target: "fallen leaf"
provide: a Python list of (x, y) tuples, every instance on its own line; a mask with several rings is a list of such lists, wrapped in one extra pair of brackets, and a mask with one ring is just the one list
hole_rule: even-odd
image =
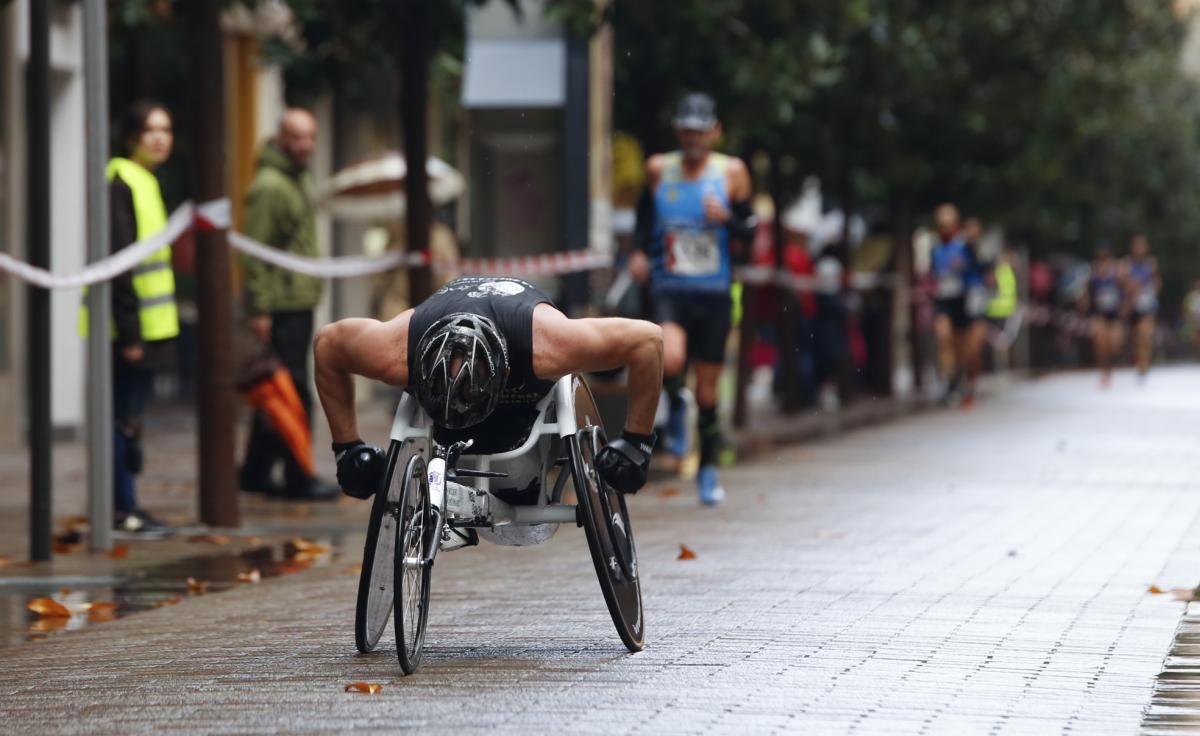
[(59, 631), (65, 629), (69, 621), (69, 617), (54, 617), (40, 618), (29, 625), (29, 632), (43, 634)]
[(202, 534), (189, 537), (187, 541), (194, 543), (204, 543), (216, 545), (226, 545), (230, 543), (230, 539), (228, 536), (216, 534)]
[(680, 551), (677, 560), (687, 560), (696, 559), (697, 556), (695, 552), (686, 546), (687, 545), (680, 545)]
[(1200, 589), (1194, 588), (1173, 588), (1169, 591), (1176, 600), (1186, 602), (1191, 602), (1200, 600)]
[(172, 597), (156, 602), (157, 607), (171, 606), (180, 603), (181, 599), (179, 596), (172, 596)]
[(187, 581), (188, 592), (195, 594), (203, 594), (207, 592), (210, 585), (209, 581), (198, 580), (192, 577), (188, 577), (186, 583)]
[(343, 569), (346, 574), (353, 575), (360, 575), (363, 567), (361, 562)]
[(301, 538), (293, 538), (286, 543), (284, 547), (285, 554), (289, 557), (300, 559), (306, 559), (311, 560), (332, 552), (332, 547), (320, 544)]
[(91, 613), (104, 613), (111, 612), (118, 608), (118, 604), (111, 602), (93, 602), (86, 605), (86, 609)]
[(61, 603), (51, 598), (43, 597), (32, 599), (27, 605), (28, 610), (36, 613), (45, 618), (69, 618), (71, 614), (70, 610)]
[(363, 682), (354, 682), (349, 684), (345, 688), (345, 692), (355, 692), (369, 694), (377, 694), (381, 691), (383, 686), (379, 684), (374, 684)]
[(116, 617), (114, 611), (89, 611), (88, 616), (88, 621), (94, 623), (101, 623), (113, 621)]
[(1151, 594), (1163, 594), (1165, 591), (1156, 585), (1150, 585), (1147, 592)]
[(238, 573), (237, 578), (238, 582), (251, 583), (258, 583), (261, 579), (261, 573), (258, 569), (254, 569), (248, 572)]
[(128, 557), (129, 551), (128, 546), (118, 545), (108, 552), (109, 556), (116, 559), (123, 559)]
[(668, 486), (659, 491), (659, 497), (664, 498), (668, 498), (682, 495), (679, 488), (675, 486)]

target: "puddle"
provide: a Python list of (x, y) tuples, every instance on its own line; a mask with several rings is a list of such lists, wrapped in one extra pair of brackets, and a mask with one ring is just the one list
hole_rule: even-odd
[[(6, 647), (71, 631), (92, 627), (136, 613), (176, 604), (190, 597), (209, 595), (264, 579), (346, 562), (338, 558), (338, 546), (329, 539), (319, 539), (299, 549), (292, 543), (257, 547), (251, 550), (183, 558), (161, 565), (138, 569), (126, 577), (102, 576), (5, 577), (0, 573), (0, 647)], [(70, 616), (44, 616), (27, 609), (30, 602), (40, 598), (48, 598), (66, 608)]]
[(1200, 607), (1191, 604), (1181, 620), (1163, 669), (1157, 679), (1154, 694), (1142, 724), (1142, 734), (1168, 734), (1197, 731), (1200, 727)]

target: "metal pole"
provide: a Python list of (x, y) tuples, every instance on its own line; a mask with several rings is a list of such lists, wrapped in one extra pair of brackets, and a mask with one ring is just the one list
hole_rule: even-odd
[[(429, 199), (426, 167), (428, 121), (427, 117), (428, 81), (433, 28), (429, 3), (409, 0), (403, 3), (403, 45), (400, 74), (401, 78), (401, 114), (406, 165), (406, 239), (408, 252), (428, 252), (433, 210)], [(414, 305), (428, 297), (431, 291), (431, 268), (410, 268), (409, 273), (409, 300)]]
[[(87, 417), (90, 548), (94, 553), (112, 549), (113, 478), (113, 423), (111, 341), (109, 336), (110, 308), (110, 291), (108, 282), (101, 282), (88, 290), (88, 352)], [(87, 240), (89, 258), (95, 262), (109, 253), (109, 212), (105, 171), (108, 135), (106, 8), (105, 0), (84, 0), (85, 102), (86, 134)]]
[[(241, 522), (234, 468), (234, 437), (235, 395), (232, 359), (232, 309), (229, 248), (223, 230), (198, 230), (196, 234), (200, 358), (198, 391), (200, 516), (203, 524), (235, 528)], [(196, 0), (188, 3), (191, 48), (193, 153), (196, 166), (196, 197), (202, 203), (225, 197), (223, 50), (219, 19), (221, 0)]]
[[(48, 290), (27, 286), (28, 311), (27, 318), (28, 439), (30, 458), (30, 558), (35, 561), (49, 560), (51, 556), (52, 484), (51, 467), (51, 393), (50, 296)], [(28, 238), (27, 259), (33, 266), (49, 268), (50, 218), (49, 10), (50, 0), (30, 0), (29, 29), (30, 49), (26, 72), (26, 110), (28, 150), (27, 178)]]

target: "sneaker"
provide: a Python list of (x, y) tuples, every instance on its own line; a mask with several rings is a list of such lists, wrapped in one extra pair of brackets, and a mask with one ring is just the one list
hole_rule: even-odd
[(168, 536), (174, 533), (174, 529), (165, 522), (140, 509), (124, 514), (118, 514), (114, 520), (114, 531), (130, 534), (134, 534), (146, 538), (160, 538)]
[(726, 495), (725, 489), (720, 485), (716, 465), (707, 465), (700, 468), (697, 477), (697, 482), (699, 499), (702, 504), (708, 506), (714, 506), (722, 502)]

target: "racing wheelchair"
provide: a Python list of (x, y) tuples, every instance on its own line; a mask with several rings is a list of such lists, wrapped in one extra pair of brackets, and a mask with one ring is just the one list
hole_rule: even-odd
[[(624, 496), (602, 482), (593, 460), (607, 440), (593, 395), (582, 375), (562, 377), (542, 400), (497, 414), (478, 427), (454, 431), (436, 428), (411, 394), (403, 394), (392, 425), (385, 477), (374, 496), (359, 583), (355, 625), (356, 646), (363, 654), (376, 650), (390, 618), (394, 620), (398, 660), (405, 675), (414, 673), (421, 659), (428, 617), (432, 570), (439, 550), (476, 545), (479, 537), (500, 545), (535, 545), (550, 540), (560, 524), (583, 526), (601, 590), (619, 636), (631, 653), (642, 650), (645, 641), (643, 612), (635, 543)], [(568, 481), (576, 503), (566, 495)]]

